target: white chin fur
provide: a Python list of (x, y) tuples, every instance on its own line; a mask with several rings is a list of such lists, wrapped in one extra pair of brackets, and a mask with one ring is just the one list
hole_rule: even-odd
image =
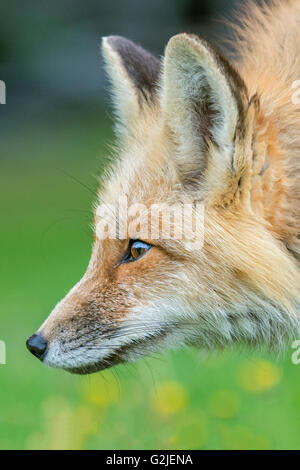
[(58, 339), (53, 341), (52, 341), (44, 358), (43, 359), (43, 363), (49, 367), (58, 368), (64, 368), (83, 367), (90, 363), (100, 362), (102, 360), (108, 355), (113, 352), (113, 347), (108, 347), (100, 346), (100, 344), (96, 355), (94, 348), (90, 351), (86, 348), (81, 347), (77, 349), (67, 350), (63, 349)]

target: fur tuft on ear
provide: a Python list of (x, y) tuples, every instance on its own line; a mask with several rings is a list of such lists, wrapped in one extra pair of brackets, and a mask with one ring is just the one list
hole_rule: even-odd
[(108, 74), (111, 81), (114, 100), (114, 104), (118, 120), (119, 130), (129, 132), (134, 120), (138, 118), (140, 112), (146, 104), (155, 99), (156, 89), (160, 71), (160, 61), (154, 56), (128, 39), (118, 36), (110, 36), (102, 38), (102, 50)]
[(180, 34), (171, 38), (166, 48), (165, 55), (161, 88), (161, 101), (164, 120), (172, 139), (176, 144), (178, 149), (176, 153), (177, 163), (185, 186), (199, 186), (199, 180), (203, 181), (208, 178), (207, 172), (209, 166), (216, 176), (223, 174), (226, 170), (234, 168), (234, 152), (235, 142), (238, 137), (242, 139), (245, 134), (245, 123), (249, 105), (246, 87), (242, 79), (226, 59), (203, 40), (194, 35)]

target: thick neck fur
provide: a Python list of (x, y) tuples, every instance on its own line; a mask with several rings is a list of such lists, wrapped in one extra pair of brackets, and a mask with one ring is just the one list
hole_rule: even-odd
[(260, 111), (257, 118), (255, 135), (252, 186), (252, 202), (255, 208), (265, 219), (273, 232), (279, 239), (284, 241), (295, 257), (299, 257), (300, 213), (300, 102), (296, 104), (292, 97), (296, 90), (292, 86), (295, 81), (300, 79), (300, 3), (296, 0), (275, 0), (268, 6), (261, 8), (254, 4), (247, 5), (247, 12), (236, 29), (237, 35), (235, 45), (238, 57), (237, 66), (247, 86), (250, 96), (257, 94), (260, 101)]

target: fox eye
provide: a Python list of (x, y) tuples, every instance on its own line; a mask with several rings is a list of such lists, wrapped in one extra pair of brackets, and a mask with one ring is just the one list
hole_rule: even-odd
[(137, 240), (132, 243), (130, 250), (130, 252), (132, 260), (136, 260), (137, 259), (147, 252), (151, 247), (150, 245), (144, 242)]
[(152, 246), (147, 243), (139, 240), (130, 240), (127, 252), (124, 256), (122, 262), (129, 262), (137, 260), (139, 258), (145, 254), (151, 247)]

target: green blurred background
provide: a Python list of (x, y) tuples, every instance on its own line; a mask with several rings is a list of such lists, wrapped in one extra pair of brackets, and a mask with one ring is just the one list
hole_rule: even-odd
[(191, 349), (181, 350), (89, 376), (79, 377), (45, 367), (26, 351), (25, 341), (40, 325), (56, 303), (82, 275), (88, 262), (92, 240), (90, 227), (93, 193), (113, 140), (109, 105), (98, 47), (101, 35), (122, 34), (161, 54), (169, 36), (183, 30), (198, 33), (212, 41), (227, 29), (212, 19), (214, 15), (231, 15), (231, 8), (243, 2), (214, 0), (131, 1), (54, 1), (2, 2), (0, 21), (0, 78), (7, 84), (7, 105), (0, 105), (0, 186), (1, 190), (0, 275), (0, 340), (6, 341), (7, 365), (0, 365), (0, 449), (299, 449), (300, 429), (300, 389), (299, 368), (291, 363), (292, 349), (283, 357), (276, 359), (264, 351), (257, 353), (241, 350), (208, 355)]

